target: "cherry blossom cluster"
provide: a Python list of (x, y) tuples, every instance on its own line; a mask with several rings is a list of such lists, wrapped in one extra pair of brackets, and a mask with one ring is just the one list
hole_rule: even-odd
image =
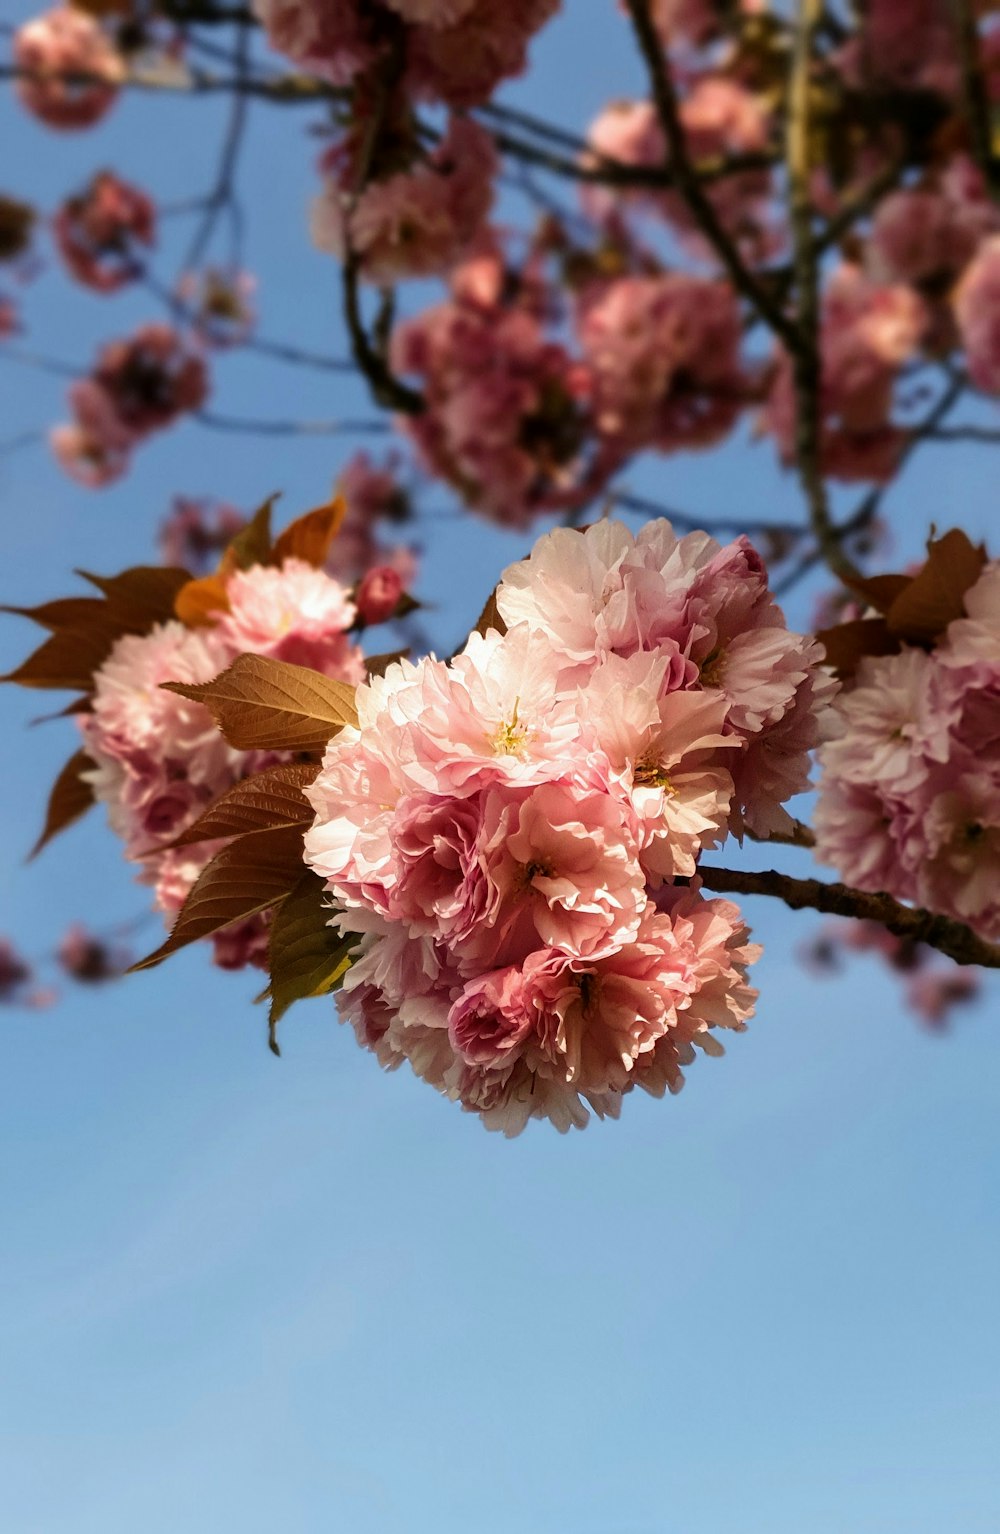
[(23, 106), (47, 125), (58, 130), (76, 130), (91, 127), (104, 118), (115, 102), (118, 86), (124, 75), (123, 59), (98, 21), (84, 10), (69, 5), (58, 6), (25, 23), (15, 35), (14, 61), (23, 73), (17, 87)]
[(525, 66), (529, 38), (558, 10), (559, 0), (506, 0), (501, 7), (487, 0), (346, 0), (257, 0), (254, 8), (265, 27), (272, 47), (301, 66), (337, 85), (350, 86), (391, 57), (410, 96), (464, 109), (488, 98), (501, 80), (519, 74)]
[(931, 652), (905, 645), (900, 654), (863, 659), (853, 686), (843, 692), (832, 710), (833, 737), (819, 751), (822, 773), (814, 821), (817, 855), (859, 890), (882, 891), (963, 922), (988, 941), (1000, 939), (1000, 640), (1000, 562), (992, 562), (965, 595), (965, 616), (950, 623), (941, 642)]
[(783, 801), (804, 787), (821, 711), (833, 689), (815, 642), (787, 630), (760, 562), (745, 539), (722, 548), (705, 533), (678, 538), (665, 520), (647, 524), (635, 538), (621, 523), (603, 521), (582, 532), (562, 528), (543, 537), (527, 560), (507, 569), (494, 597), (502, 626), (475, 633), (452, 661), (398, 662), (357, 690), (358, 724), (333, 739), (309, 796), (317, 815), (305, 841), (307, 863), (327, 882), (343, 930), (364, 934), (341, 995), (341, 1011), (386, 1067), (407, 1060), (418, 1075), (510, 1135), (533, 1116), (550, 1118), (561, 1130), (587, 1121), (586, 1102), (599, 1114), (617, 1113), (622, 1095), (637, 1085), (657, 1095), (678, 1088), (696, 1047), (718, 1054), (713, 1028), (742, 1029), (754, 1006), (745, 971), (757, 953), (735, 906), (701, 895), (697, 877), (699, 853), (747, 825), (765, 830), (787, 823)]
[(181, 414), (201, 408), (210, 387), (204, 360), (171, 325), (155, 323), (138, 328), (130, 337), (104, 345), (91, 374), (73, 384), (68, 394), (74, 422), (54, 428), (49, 437), (59, 463), (74, 479), (91, 488), (108, 484), (126, 472), (134, 447), (154, 432), (172, 425)]
[(383, 284), (447, 271), (467, 250), (483, 226), (492, 203), (496, 159), (490, 134), (469, 118), (453, 117), (444, 138), (430, 154), (421, 153), (415, 122), (410, 116), (387, 148), (383, 130), (380, 158), (362, 181), (358, 161), (371, 128), (365, 115), (356, 114), (349, 133), (325, 153), (321, 166), (325, 188), (313, 204), (311, 225), (314, 244), (343, 261), (350, 251), (366, 279)]
[(83, 191), (66, 199), (53, 218), (53, 233), (58, 251), (71, 275), (85, 286), (102, 293), (115, 292), (137, 278), (141, 269), (138, 256), (153, 248), (156, 230), (155, 206), (147, 194), (107, 169), (96, 174)]
[[(287, 559), (279, 568), (257, 565), (228, 575), (224, 607), (210, 626), (191, 628), (176, 620), (160, 624), (145, 635), (126, 635), (117, 641), (96, 677), (92, 711), (80, 719), (84, 750), (95, 764), (89, 775), (97, 800), (106, 806), (111, 827), (124, 843), (126, 857), (142, 866), (141, 881), (154, 887), (156, 905), (171, 923), (201, 870), (222, 844), (213, 841), (174, 849), (171, 845), (212, 801), (246, 775), (284, 758), (236, 751), (226, 744), (206, 707), (162, 688), (162, 682), (207, 682), (226, 668), (238, 654), (252, 653), (290, 661), (355, 684), (365, 674), (361, 651), (348, 635), (357, 613), (347, 589), (338, 581), (298, 559)], [(226, 969), (264, 961), (267, 927), (261, 917), (229, 927), (213, 938), (215, 961)]]

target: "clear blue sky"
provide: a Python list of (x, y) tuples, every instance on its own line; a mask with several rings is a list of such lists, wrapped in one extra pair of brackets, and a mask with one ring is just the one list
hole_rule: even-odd
[[(628, 1099), (622, 1121), (563, 1139), (542, 1125), (507, 1144), (403, 1073), (384, 1077), (322, 1001), (298, 1008), (285, 1022), (281, 1062), (267, 1053), (253, 978), (213, 972), (201, 951), (97, 993), (75, 990), (52, 1012), (0, 1012), (0, 1529), (9, 1534), (388, 1534), (994, 1534), (1000, 1527), (1000, 1389), (997, 1111), (1000, 1037), (996, 989), (945, 1038), (926, 1034), (902, 1010), (893, 980), (863, 961), (844, 982), (815, 982), (793, 959), (810, 923), (758, 900), (746, 908), (765, 947), (758, 1018), (721, 1061), (699, 1060), (678, 1100)], [(109, 571), (149, 557), (152, 529), (176, 489), (250, 503), (281, 487), (290, 513), (322, 496), (350, 444), (225, 437), (188, 425), (142, 449), (127, 480), (98, 496), (72, 486), (38, 448), (0, 461), (0, 601), (20, 603), (68, 592), (73, 565)], [(25, 730), (40, 698), (3, 693), (0, 928), (31, 953), (48, 947), (69, 919), (127, 920), (143, 900), (96, 815), (24, 869), (49, 779), (74, 746), (68, 725)], [(222, 107), (128, 99), (98, 133), (60, 138), (37, 127), (2, 98), (3, 189), (51, 202), (107, 162), (173, 201), (209, 184)], [(316, 142), (303, 134), (307, 114), (255, 112), (245, 178), (266, 333), (341, 351), (334, 268), (308, 248), (302, 224)], [(610, 0), (570, 0), (567, 18), (536, 47), (537, 73), (507, 96), (574, 125), (638, 80), (627, 38)], [(650, 461), (634, 474), (634, 487), (710, 516), (732, 506), (787, 515), (796, 502), (765, 449), (738, 445), (723, 455)], [(432, 523), (422, 585), (438, 644), (449, 649), (523, 537), (502, 538), (472, 519)], [(236, 355), (218, 364), (216, 407), (232, 414), (316, 417), (359, 411), (354, 386)], [(152, 312), (142, 297), (91, 299), (52, 273), (27, 293), (28, 346), (75, 360)], [(928, 453), (893, 500), (909, 517), (899, 551), (915, 551), (930, 519), (986, 530), (993, 496), (985, 455)], [(0, 367), (3, 438), (58, 418), (63, 383), (28, 368)], [(4, 669), (25, 653), (29, 630), (7, 619), (0, 633)]]

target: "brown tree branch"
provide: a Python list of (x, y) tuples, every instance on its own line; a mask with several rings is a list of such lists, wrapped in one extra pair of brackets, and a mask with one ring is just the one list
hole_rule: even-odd
[(793, 910), (814, 909), (825, 914), (878, 922), (894, 935), (930, 946), (961, 964), (1000, 969), (1000, 945), (988, 944), (963, 923), (923, 910), (904, 906), (887, 894), (858, 891), (840, 883), (828, 884), (816, 879), (795, 878), (775, 871), (749, 872), (699, 865), (698, 873), (705, 888), (721, 894), (764, 895), (778, 898)]
[(973, 154), (992, 197), (1000, 199), (1000, 167), (994, 155), (991, 110), (984, 74), (975, 9), (970, 0), (949, 0), (954, 25), (962, 79), (963, 102), (972, 142)]
[(663, 171), (670, 175), (692, 216), (711, 245), (737, 291), (746, 299), (769, 328), (783, 340), (793, 355), (799, 348), (798, 328), (744, 263), (737, 247), (719, 217), (689, 156), (672, 74), (650, 11), (648, 0), (625, 0), (648, 72), (654, 101), (667, 147), (667, 160)]
[(811, 70), (814, 33), (822, 15), (822, 0), (798, 0), (798, 20), (795, 28), (789, 79), (786, 150), (799, 344), (791, 353), (796, 405), (795, 456), (819, 552), (834, 573), (846, 583), (861, 577), (831, 520), (828, 495), (822, 468), (822, 373), (819, 265), (809, 181), (811, 168), (810, 141)]

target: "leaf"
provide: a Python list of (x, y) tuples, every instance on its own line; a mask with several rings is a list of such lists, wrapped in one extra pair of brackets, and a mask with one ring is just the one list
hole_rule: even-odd
[(175, 849), (207, 840), (234, 836), (271, 828), (311, 825), (315, 812), (302, 790), (317, 778), (317, 766), (314, 762), (272, 767), (244, 779), (212, 803), (185, 832), (170, 845)]
[(235, 535), (226, 548), (220, 566), (220, 573), (225, 574), (235, 569), (245, 570), (255, 565), (268, 563), (271, 550), (271, 539), (270, 522), (272, 507), (280, 495), (276, 492), (264, 501), (248, 524)]
[(71, 597), (47, 602), (34, 607), (1, 606), (0, 611), (24, 617), (53, 632), (68, 628), (81, 629), (96, 626), (110, 627), (106, 602), (94, 597)]
[(333, 541), (338, 533), (346, 515), (347, 508), (344, 496), (337, 494), (330, 501), (293, 521), (276, 540), (270, 555), (270, 563), (279, 566), (286, 558), (297, 558), (319, 569), (325, 564)]
[(339, 935), (329, 924), (331, 909), (324, 882), (311, 870), (304, 875), (276, 914), (271, 930), (269, 946), (271, 1045), (278, 1052), (273, 1033), (274, 1027), (294, 1001), (328, 994), (340, 984), (351, 963), (350, 952), (359, 940), (356, 934)]
[(94, 802), (93, 786), (82, 778), (82, 773), (95, 767), (96, 763), (81, 749), (76, 752), (64, 766), (57, 777), (50, 794), (43, 829), (29, 855), (29, 860), (34, 858), (54, 836), (74, 822), (86, 812)]
[(2, 676), (0, 680), (31, 688), (76, 690), (88, 694), (92, 691), (95, 673), (104, 662), (117, 636), (102, 628), (66, 629), (53, 634), (14, 671)]
[(507, 632), (507, 626), (498, 609), (496, 598), (496, 589), (494, 589), (487, 601), (472, 631), (484, 636), (491, 628), (496, 630), (502, 635)]
[(218, 614), (229, 609), (226, 578), (217, 573), (209, 576), (189, 580), (178, 591), (174, 604), (174, 615), (189, 628), (212, 626)]
[(364, 663), (369, 676), (384, 676), (389, 666), (408, 657), (410, 653), (409, 648), (396, 651), (383, 653), (365, 657)]
[(73, 717), (80, 714), (93, 712), (92, 697), (84, 696), (73, 699), (61, 709), (43, 715), (37, 716), (28, 722), (33, 726), (62, 718)]
[(271, 550), (270, 514), (277, 495), (272, 495), (258, 509), (251, 521), (230, 540), (214, 573), (204, 577), (186, 580), (176, 594), (173, 608), (175, 616), (190, 628), (211, 626), (219, 613), (229, 611), (228, 580), (232, 572), (268, 562)]
[(974, 546), (963, 531), (956, 529), (945, 534), (941, 539), (928, 541), (928, 558), (919, 572), (893, 602), (887, 613), (887, 623), (892, 633), (911, 643), (932, 643), (953, 620), (964, 616), (964, 595), (978, 579), (986, 562), (985, 550), (980, 546)]
[(179, 567), (137, 566), (112, 577), (101, 577), (82, 570), (77, 572), (104, 595), (119, 632), (146, 633), (157, 623), (167, 621), (174, 616), (174, 605), (177, 593), (190, 578), (188, 571)]
[(849, 589), (863, 599), (880, 614), (885, 615), (898, 596), (912, 584), (913, 576), (903, 575), (885, 574), (848, 582)]
[(303, 838), (302, 827), (280, 827), (249, 833), (226, 846), (207, 864), (189, 893), (167, 941), (154, 952), (131, 967), (130, 973), (155, 966), (182, 947), (255, 915), (281, 902), (302, 876)]
[(900, 648), (900, 641), (888, 632), (884, 618), (854, 620), (819, 631), (815, 636), (826, 650), (825, 664), (830, 665), (841, 679), (852, 677), (863, 657), (896, 654)]
[(356, 725), (355, 688), (305, 667), (253, 655), (241, 655), (217, 678), (204, 684), (164, 683), (165, 688), (205, 705), (212, 712), (228, 742), (237, 749), (321, 751), (345, 724)]

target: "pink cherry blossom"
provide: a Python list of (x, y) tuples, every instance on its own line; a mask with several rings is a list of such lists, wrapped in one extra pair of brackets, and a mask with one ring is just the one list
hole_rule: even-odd
[(472, 508), (504, 524), (525, 527), (538, 512), (578, 504), (594, 493), (614, 465), (611, 461), (588, 466), (584, 453), (589, 418), (586, 375), (560, 343), (547, 339), (532, 295), (503, 293), (502, 266), (491, 253), (472, 257), (471, 267), (459, 267), (452, 278), (453, 297), (399, 326), (393, 336), (392, 361), (396, 371), (418, 378), (427, 406), (419, 415), (407, 418), (405, 425), (427, 467), (453, 485)]
[[(919, 295), (910, 286), (874, 284), (858, 267), (844, 265), (835, 272), (824, 294), (821, 336), (822, 379), (821, 384), (822, 435), (821, 444), (824, 471), (833, 478), (885, 480), (894, 472), (906, 433), (892, 418), (894, 389), (900, 367), (917, 353), (928, 323), (928, 313)], [(762, 420), (763, 428), (775, 435), (783, 461), (794, 462), (796, 411), (792, 366), (787, 354), (782, 351)]]
[(235, 268), (206, 267), (202, 270), (183, 274), (177, 286), (178, 297), (187, 309), (199, 340), (208, 347), (223, 350), (245, 343), (256, 325), (256, 314), (253, 301), (257, 283), (252, 273)]
[(1000, 393), (1000, 233), (983, 243), (962, 277), (954, 296), (954, 311), (970, 375), (978, 386), (990, 393)]
[(141, 275), (141, 253), (137, 248), (150, 249), (154, 242), (156, 221), (153, 203), (147, 195), (110, 171), (102, 171), (95, 176), (83, 192), (66, 200), (55, 215), (53, 229), (56, 245), (72, 276), (86, 286), (105, 294), (116, 291)]
[(833, 708), (834, 732), (818, 754), (822, 770), (815, 821), (817, 856), (859, 889), (883, 891), (967, 923), (990, 941), (1000, 935), (1000, 893), (995, 875), (1000, 849), (1000, 628), (996, 600), (1000, 587), (1000, 563), (992, 562), (965, 596), (966, 616), (955, 620), (930, 654), (905, 647), (900, 655), (868, 659)]
[(254, 0), (254, 10), (264, 27), (271, 46), (304, 68), (313, 71), (336, 85), (348, 85), (377, 58), (385, 43), (379, 34), (377, 18), (355, 0), (284, 0)]
[(674, 272), (657, 277), (625, 277), (609, 284), (588, 302), (585, 296), (579, 321), (580, 341), (592, 372), (595, 415), (598, 429), (622, 448), (654, 446), (664, 451), (708, 446), (732, 428), (746, 400), (747, 386), (740, 359), (741, 327), (738, 304), (729, 285)]
[[(502, 80), (522, 74), (527, 62), (527, 47), (533, 35), (559, 10), (559, 0), (505, 0), (501, 7), (493, 0), (475, 0), (454, 24), (414, 27), (408, 39), (409, 80), (417, 96), (440, 100), (456, 108), (468, 108), (487, 100)], [(421, 4), (424, 0), (404, 0), (409, 4)]]
[(313, 204), (312, 234), (315, 245), (343, 260), (349, 247), (358, 256), (361, 273), (372, 282), (386, 283), (409, 277), (433, 275), (447, 270), (469, 247), (489, 213), (497, 164), (491, 136), (473, 120), (453, 117), (444, 138), (431, 155), (385, 177), (371, 179), (354, 201), (352, 190), (357, 176), (352, 156), (337, 149), (325, 158), (326, 187)]
[(958, 156), (928, 184), (899, 189), (878, 203), (866, 252), (866, 265), (877, 282), (907, 282), (922, 286), (925, 293), (949, 284), (962, 272), (983, 239), (997, 231), (999, 216), (987, 193), (980, 170), (965, 156)]
[(107, 114), (116, 99), (118, 85), (125, 74), (122, 60), (97, 21), (87, 13), (69, 6), (57, 6), (21, 26), (14, 36), (14, 60), (22, 75), (17, 88), (23, 106), (49, 126), (61, 130), (76, 130), (93, 126)]
[(368, 570), (359, 584), (356, 594), (356, 601), (359, 619), (369, 626), (384, 622), (391, 618), (396, 611), (403, 593), (403, 582), (399, 571), (392, 566), (382, 565)]
[(927, 90), (949, 95), (958, 90), (959, 68), (956, 52), (956, 33), (946, 0), (868, 0), (860, 34), (850, 38), (841, 51), (840, 64), (847, 78), (854, 87), (893, 86), (905, 90)]
[(365, 673), (360, 651), (345, 638), (356, 617), (356, 608), (345, 588), (333, 578), (301, 560), (286, 559), (280, 567), (257, 566), (233, 572), (226, 585), (228, 609), (219, 615), (215, 632), (234, 654), (253, 653), (309, 667), (351, 681), (360, 681)]

